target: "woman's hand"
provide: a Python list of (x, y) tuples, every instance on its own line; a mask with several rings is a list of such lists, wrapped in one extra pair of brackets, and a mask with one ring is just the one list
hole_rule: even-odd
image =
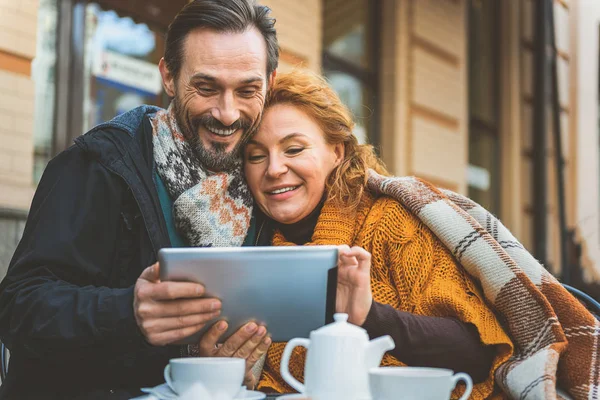
[(355, 246), (351, 248), (346, 245), (338, 246), (338, 273), (336, 303), (336, 313), (347, 313), (349, 317), (348, 321), (358, 326), (362, 325), (365, 321), (372, 303), (372, 295), (370, 281), (371, 254), (362, 248)]
[(220, 321), (212, 326), (204, 335), (201, 339), (199, 345), (199, 357), (236, 357), (246, 359), (246, 371), (244, 379), (244, 385), (253, 390), (258, 382), (258, 377), (254, 376), (252, 369), (257, 361), (268, 351), (271, 343), (271, 338), (267, 331), (266, 327), (252, 322), (246, 324), (233, 334), (222, 344), (217, 345), (220, 338), (226, 331), (228, 324), (224, 321)]

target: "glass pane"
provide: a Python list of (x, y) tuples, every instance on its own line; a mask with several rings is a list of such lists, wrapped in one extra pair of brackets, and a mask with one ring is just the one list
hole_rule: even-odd
[(471, 124), (469, 139), (468, 196), (491, 212), (497, 215), (499, 214), (499, 203), (500, 199), (499, 186), (499, 177), (498, 140), (495, 134), (486, 132), (472, 125)]
[(497, 65), (498, 49), (496, 37), (498, 27), (497, 22), (497, 0), (471, 0), (470, 14), (469, 57), (469, 73), (470, 109), (472, 117), (489, 124), (495, 125), (497, 121), (498, 96), (497, 89)]
[(164, 42), (162, 33), (153, 31), (145, 23), (136, 24), (130, 17), (121, 17), (113, 10), (103, 10), (98, 4), (92, 3), (86, 6), (84, 70), (84, 131), (123, 112), (142, 104), (151, 104), (163, 106), (162, 83), (157, 64), (163, 54)]
[(52, 154), (55, 98), (55, 76), (58, 0), (39, 0), (36, 54), (32, 64), (32, 77), (35, 87), (35, 103), (33, 136), (34, 146), (34, 183), (37, 184)]
[(368, 87), (352, 76), (342, 72), (325, 70), (324, 75), (335, 90), (343, 102), (350, 110), (353, 116), (355, 123), (354, 133), (360, 143), (364, 143), (368, 142), (369, 134), (369, 128), (370, 122), (373, 116), (372, 108), (368, 106), (371, 98)]
[(371, 65), (371, 57), (369, 44), (371, 40), (369, 33), (371, 29), (369, 25), (369, 10), (370, 8), (368, 0), (325, 0), (323, 3), (324, 10), (323, 35), (324, 51), (329, 54), (350, 62), (359, 67), (368, 69)]

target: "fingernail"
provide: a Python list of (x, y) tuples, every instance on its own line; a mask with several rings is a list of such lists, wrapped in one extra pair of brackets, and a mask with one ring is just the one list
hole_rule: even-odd
[(202, 295), (204, 291), (204, 287), (202, 285), (198, 285), (196, 289), (196, 292), (198, 295)]
[(219, 310), (221, 307), (221, 303), (219, 301), (215, 301), (211, 303), (211, 310)]
[(256, 336), (261, 336), (265, 334), (266, 332), (266, 330), (264, 326), (260, 326), (257, 331), (256, 334)]
[(248, 333), (252, 333), (253, 332), (257, 329), (257, 325), (255, 323), (251, 323), (246, 326), (246, 330)]
[(217, 329), (221, 331), (224, 331), (226, 329), (227, 325), (224, 321), (220, 321), (217, 326)]
[(264, 339), (264, 344), (266, 345), (270, 345), (272, 340), (271, 337), (268, 337)]

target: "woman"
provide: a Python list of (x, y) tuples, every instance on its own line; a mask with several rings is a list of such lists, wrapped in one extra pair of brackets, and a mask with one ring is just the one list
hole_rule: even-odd
[[(389, 334), (394, 338), (396, 349), (386, 354), (382, 364), (442, 367), (468, 372), (476, 383), (472, 398), (486, 398), (499, 392), (494, 385), (494, 370), (512, 355), (512, 343), (483, 299), (480, 290), (430, 230), (397, 201), (387, 196), (376, 197), (365, 187), (369, 169), (385, 174), (385, 169), (369, 145), (359, 145), (352, 133), (353, 123), (348, 111), (325, 81), (311, 74), (297, 72), (279, 77), (270, 93), (258, 132), (248, 143), (244, 152), (246, 178), (259, 208), (274, 224), (273, 245), (340, 245), (340, 255), (336, 311), (348, 313), (350, 322), (365, 328), (371, 337)], [(275, 343), (270, 348), (259, 385), (262, 390), (291, 391), (279, 375), (280, 359), (285, 343)], [(290, 362), (290, 371), (300, 378), (304, 365), (304, 353), (298, 349)]]

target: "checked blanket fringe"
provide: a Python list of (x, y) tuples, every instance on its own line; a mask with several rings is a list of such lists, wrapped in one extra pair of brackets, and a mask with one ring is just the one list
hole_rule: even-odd
[(456, 259), (481, 285), (486, 298), (514, 342), (515, 350), (514, 356), (496, 370), (496, 381), (505, 394), (515, 399), (558, 399), (557, 386), (575, 399), (599, 399), (600, 364), (599, 339), (600, 325), (591, 313), (562, 287), (560, 283), (528, 252), (502, 223), (484, 208), (466, 197), (447, 190), (441, 190), (426, 182), (414, 177), (384, 177), (370, 170), (367, 186), (374, 193), (389, 196), (399, 201), (420, 219), (452, 253)]

